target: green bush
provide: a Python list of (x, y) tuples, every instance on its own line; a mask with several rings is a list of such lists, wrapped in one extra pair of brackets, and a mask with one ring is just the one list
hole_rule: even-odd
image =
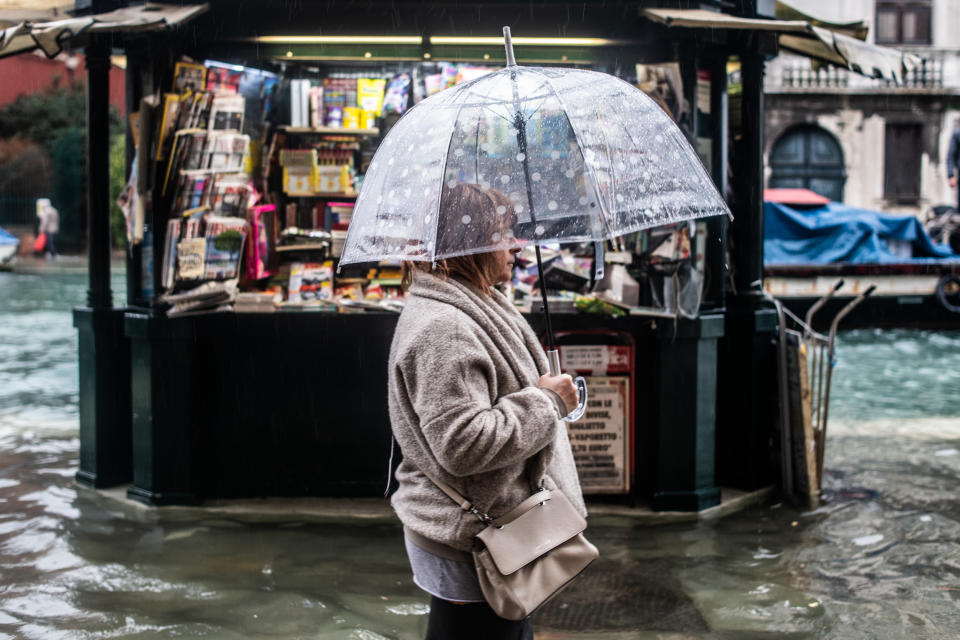
[(56, 137), (49, 140), (48, 145), (54, 167), (54, 189), (51, 198), (53, 206), (59, 211), (60, 228), (57, 238), (58, 248), (70, 252), (82, 250), (86, 231), (84, 227), (86, 206), (86, 180), (85, 131), (82, 127), (72, 127), (62, 130)]
[(126, 246), (126, 225), (123, 213), (116, 202), (119, 195), (126, 183), (126, 156), (125, 135), (121, 133), (111, 135), (109, 175), (110, 179), (110, 212), (112, 245), (117, 248), (122, 248)]
[[(60, 232), (57, 240), (58, 248), (77, 251), (83, 248), (85, 235), (86, 207), (86, 102), (84, 85), (77, 83), (67, 87), (55, 86), (43, 92), (21, 96), (11, 103), (0, 109), (0, 139), (16, 139), (31, 140), (42, 146), (52, 161), (52, 193), (37, 193), (36, 197), (49, 196), (60, 215)], [(125, 182), (123, 175), (125, 162), (123, 121), (115, 109), (110, 107), (111, 140), (102, 142), (110, 145), (110, 176), (113, 201)], [(118, 208), (111, 202), (111, 224), (114, 231), (114, 245), (123, 246), (125, 234), (121, 214), (117, 223)], [(35, 187), (40, 188), (39, 181)]]

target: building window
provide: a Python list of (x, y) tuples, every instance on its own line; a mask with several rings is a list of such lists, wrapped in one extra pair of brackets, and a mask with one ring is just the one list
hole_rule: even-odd
[(922, 125), (911, 123), (888, 123), (885, 127), (884, 182), (884, 196), (888, 201), (902, 203), (916, 203), (920, 197), (921, 187), (921, 165), (922, 151), (921, 147)]
[(806, 188), (834, 201), (842, 201), (844, 184), (844, 161), (842, 149), (834, 137), (828, 131), (816, 126), (801, 126), (789, 130), (775, 142), (770, 155), (771, 175), (769, 181), (769, 188)]
[(931, 0), (878, 0), (876, 4), (876, 18), (875, 39), (878, 44), (931, 44)]

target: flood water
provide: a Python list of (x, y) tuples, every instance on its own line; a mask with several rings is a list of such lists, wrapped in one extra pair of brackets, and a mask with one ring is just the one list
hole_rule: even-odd
[[(551, 611), (557, 627), (606, 631), (551, 631), (541, 622), (538, 638), (793, 639), (958, 638), (960, 630), (960, 332), (856, 331), (842, 334), (833, 381), (825, 479), (826, 504), (810, 512), (776, 504), (760, 506), (716, 521), (652, 527), (607, 517), (592, 520), (590, 537), (601, 549), (602, 559), (586, 578), (589, 587)], [(261, 523), (218, 517), (165, 518), (126, 516), (72, 481), (78, 463), (76, 335), (69, 308), (85, 300), (85, 277), (65, 275), (27, 276), (0, 273), (0, 638), (251, 638), (422, 639), (428, 602), (410, 580), (398, 526), (388, 523), (271, 521)]]

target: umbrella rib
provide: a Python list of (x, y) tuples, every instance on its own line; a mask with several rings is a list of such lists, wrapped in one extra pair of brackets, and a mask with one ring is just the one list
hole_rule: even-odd
[(612, 232), (609, 225), (606, 208), (600, 193), (599, 187), (593, 175), (593, 169), (588, 162), (580, 138), (579, 132), (573, 123), (568, 113), (568, 109), (565, 102), (548, 76), (537, 70), (532, 71), (542, 76), (549, 87), (553, 92), (561, 106), (561, 110), (574, 134), (574, 138), (583, 159), (585, 170), (585, 175), (589, 176), (591, 185), (598, 203), (599, 213), (599, 217), (606, 234), (604, 237), (612, 237)]
[(529, 122), (538, 111), (539, 111), (550, 96), (546, 96), (541, 101), (530, 113), (528, 117), (525, 118), (525, 122)]
[[(693, 158), (695, 162), (690, 163), (688, 158), (688, 164), (692, 164), (693, 173), (699, 173), (702, 180), (704, 180), (715, 189), (716, 187), (712, 179), (706, 171), (703, 165), (699, 160), (699, 157), (694, 150)], [(723, 213), (723, 211), (716, 213), (712, 213), (700, 212), (695, 218), (709, 217), (712, 215), (719, 215)], [(633, 135), (628, 128), (624, 127), (624, 129), (630, 139), (632, 144), (636, 146), (637, 142)], [(661, 202), (661, 209), (666, 210), (661, 193), (659, 191), (657, 195)], [(723, 203), (725, 209), (726, 207), (725, 203)], [(729, 215), (729, 210), (727, 210), (727, 214)], [(655, 107), (659, 109), (659, 105)], [(718, 191), (716, 195), (720, 195)], [(631, 88), (633, 86), (628, 84)], [(708, 212), (710, 209), (706, 209)]]
[[(512, 102), (494, 98), (487, 98), (482, 101), (474, 102), (462, 102), (463, 105), (469, 107), (488, 107), (492, 105), (501, 105), (513, 108), (515, 104)], [(546, 99), (550, 97), (550, 93), (545, 95), (537, 95), (528, 97), (523, 99), (523, 102), (531, 102), (535, 100)]]
[[(617, 198), (617, 192), (619, 183), (618, 174), (615, 170), (614, 159), (610, 149), (609, 141), (603, 126), (599, 128), (599, 133), (602, 137), (603, 146), (608, 163), (611, 178), (610, 182), (611, 186), (611, 190), (610, 197), (614, 207), (616, 206)], [(603, 115), (595, 103), (595, 107), (594, 111), (596, 119), (599, 123), (603, 119)]]
[[(667, 208), (663, 198), (662, 191), (658, 191), (653, 195), (660, 201), (660, 209), (662, 212), (666, 212)], [(632, 145), (636, 148), (639, 148), (637, 141), (631, 131), (625, 125), (623, 128), (630, 140)], [(701, 214), (696, 218), (707, 217), (709, 216), (705, 214)], [(667, 221), (662, 224), (668, 224), (673, 221)], [(695, 165), (694, 170), (696, 171), (697, 167)], [(650, 225), (654, 227), (658, 225)], [(660, 108), (658, 105), (656, 108)], [(710, 181), (712, 185), (712, 179)]]
[[(485, 109), (495, 116), (503, 120), (511, 125), (515, 124), (513, 120), (508, 117), (494, 111), (490, 105), (476, 105)], [(525, 122), (529, 120), (542, 106), (549, 96), (546, 96), (534, 110), (530, 113), (530, 117), (524, 119)], [(496, 104), (507, 104), (505, 103), (499, 102)]]
[[(490, 112), (494, 116), (499, 118), (503, 120), (508, 124), (512, 126), (514, 124), (514, 120), (509, 117), (496, 112), (490, 105), (477, 105)], [(504, 103), (497, 103), (500, 104), (506, 104)]]
[(433, 257), (431, 261), (435, 264), (437, 259), (436, 257), (439, 250), (439, 234), (441, 211), (441, 204), (444, 187), (446, 183), (446, 175), (450, 146), (453, 141), (458, 121), (465, 103), (461, 103), (458, 107), (457, 112), (452, 121), (451, 130), (449, 134), (448, 141), (444, 151), (440, 174), (440, 183), (437, 196), (435, 213), (436, 221), (434, 237)]
[[(622, 127), (630, 141), (632, 146), (637, 149), (641, 148), (633, 134), (626, 126)], [(655, 194), (651, 194), (658, 199), (660, 203), (660, 211), (665, 213), (667, 209), (662, 195), (662, 191), (658, 190)], [(645, 228), (650, 228), (659, 225), (651, 225)], [(668, 224), (670, 222), (664, 222), (664, 224)], [(657, 106), (658, 110), (659, 106)]]
[(479, 176), (479, 166), (480, 162), (479, 149), (479, 135), (481, 120), (481, 112), (477, 111), (477, 120), (475, 134), (475, 183), (479, 184), (480, 181)]

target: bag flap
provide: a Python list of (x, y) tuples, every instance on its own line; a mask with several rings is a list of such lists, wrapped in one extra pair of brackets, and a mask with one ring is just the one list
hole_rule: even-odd
[(509, 575), (561, 544), (586, 530), (586, 520), (580, 515), (562, 492), (543, 490), (528, 498), (505, 516), (496, 520), (477, 535), (486, 547), (498, 570), (504, 575)]

